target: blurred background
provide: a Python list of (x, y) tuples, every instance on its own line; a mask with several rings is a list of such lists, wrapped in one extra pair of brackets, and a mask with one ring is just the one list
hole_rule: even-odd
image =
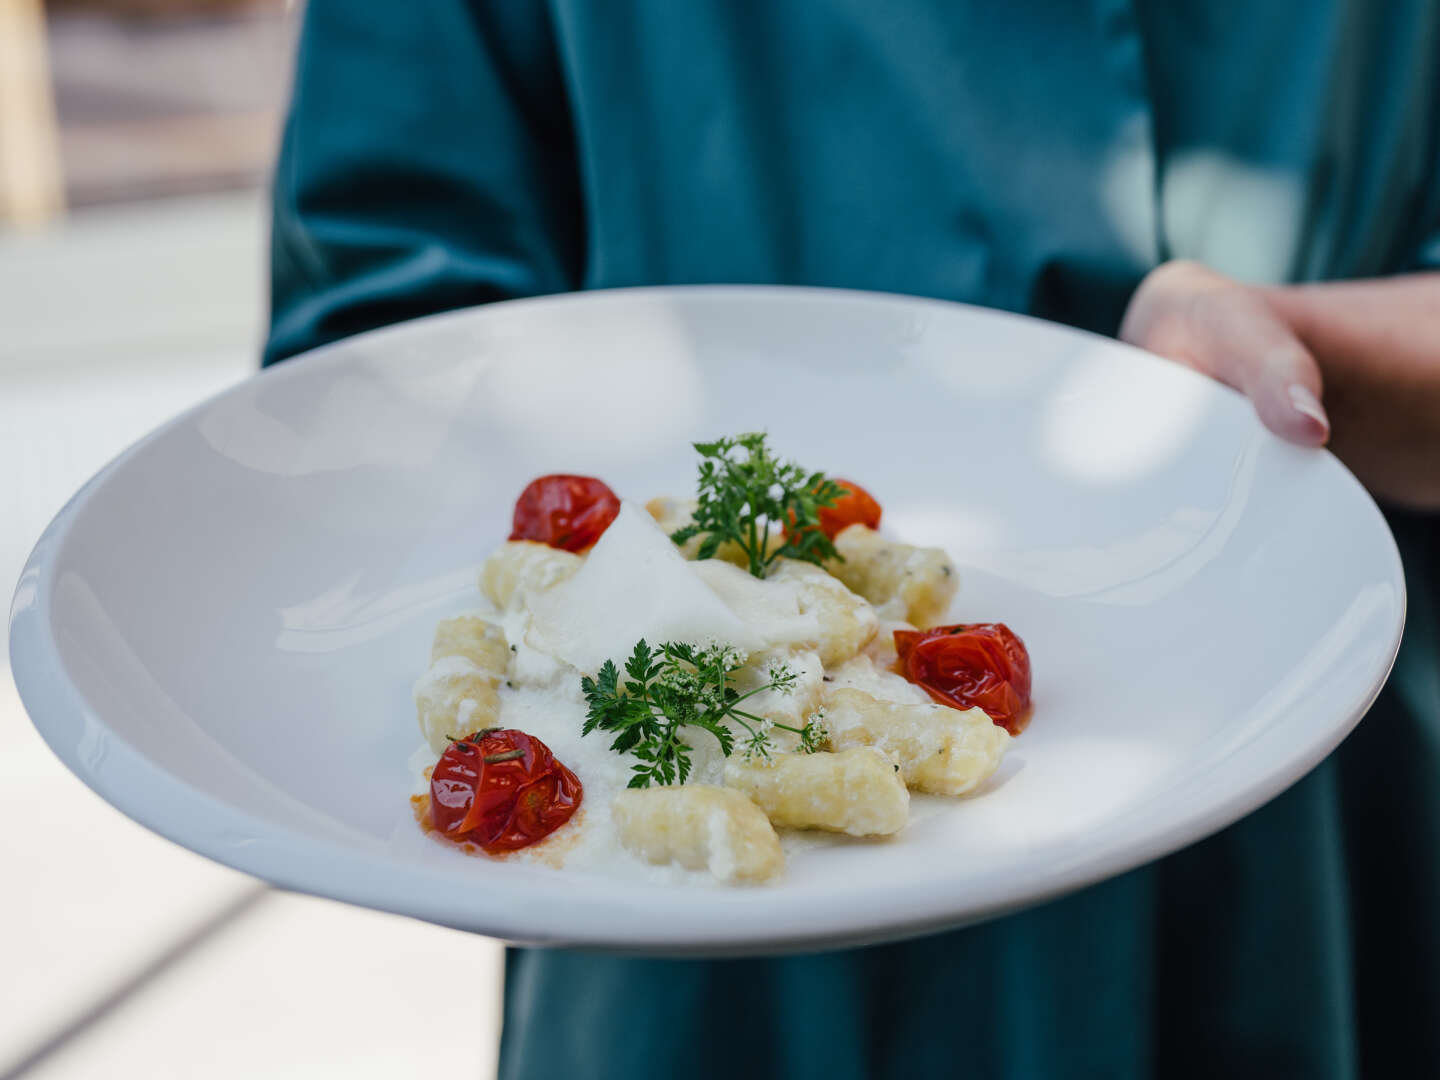
[[(31, 545), (73, 491), (121, 449), (170, 416), (255, 371), (265, 318), (266, 184), (281, 125), (299, 13), (288, 0), (0, 0), (0, 589), (9, 598)], [(442, 1069), (447, 1077), (493, 1075), (498, 1028), (499, 946), (494, 942), (411, 921), (279, 892), (178, 848), (112, 811), (65, 771), (36, 735), (18, 700), (6, 657), (0, 657), (0, 1056), (0, 1079), (94, 1077), (401, 1077)]]

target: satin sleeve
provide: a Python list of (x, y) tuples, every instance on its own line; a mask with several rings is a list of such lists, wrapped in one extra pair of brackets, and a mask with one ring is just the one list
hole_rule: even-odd
[(1416, 256), (1413, 269), (1419, 271), (1440, 271), (1440, 223), (1421, 244)]
[(292, 98), (273, 181), (270, 326), (263, 360), (267, 364), (372, 327), (439, 311), (504, 299), (578, 288), (584, 244), (578, 167), (566, 95), (545, 5), (529, 0), (498, 0), (480, 5), (454, 0), (409, 4), (383, 0), (309, 0), (301, 35)]

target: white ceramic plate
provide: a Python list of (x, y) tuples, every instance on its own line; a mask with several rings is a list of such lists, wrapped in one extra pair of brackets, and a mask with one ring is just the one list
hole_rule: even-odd
[[(164, 426), (107, 467), (62, 510), (33, 553), (13, 603), (10, 651), (23, 700), (48, 744), (88, 785), (134, 819), (194, 850), (287, 887), (520, 941), (663, 951), (761, 951), (876, 941), (977, 921), (1121, 872), (1220, 829), (1281, 791), (1321, 760), (1363, 715), (1387, 676), (1403, 627), (1404, 585), (1394, 542), (1371, 499), (1331, 455), (1292, 449), (1261, 430), (1243, 399), (1191, 373), (1110, 341), (1028, 319), (932, 301), (815, 289), (700, 288), (631, 290), (524, 301), (440, 316), (357, 337), (264, 373)], [(1036, 717), (985, 794), (923, 815), (897, 839), (801, 853), (777, 886), (743, 889), (663, 886), (475, 858), (413, 839), (407, 760), (418, 741), (410, 695), (437, 618), (474, 602), (473, 567), (505, 536), (514, 496), (534, 475), (557, 470), (599, 474), (626, 498), (693, 490), (691, 439), (760, 428), (800, 462), (859, 480), (877, 495), (897, 536), (947, 547), (963, 567), (956, 618), (1006, 621), (1027, 640), (1035, 668)]]

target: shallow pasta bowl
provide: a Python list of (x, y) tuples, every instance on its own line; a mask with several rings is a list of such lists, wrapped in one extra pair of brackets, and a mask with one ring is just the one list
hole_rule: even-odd
[[(521, 301), (442, 315), (352, 338), (265, 372), (159, 428), (95, 476), (56, 517), (32, 554), (13, 602), (10, 654), (23, 701), (48, 744), (82, 780), (126, 814), (187, 847), (283, 886), (523, 942), (669, 952), (742, 952), (859, 944), (979, 921), (1119, 873), (1219, 830), (1296, 782), (1343, 739), (1380, 691), (1402, 634), (1405, 589), (1395, 545), (1374, 503), (1332, 455), (1288, 447), (1262, 430), (1237, 394), (1139, 351), (1043, 322), (941, 302), (840, 291), (768, 288), (632, 289)], [(436, 842), (415, 843), (408, 759), (418, 740), (410, 694), (437, 619), (474, 604), (474, 568), (506, 534), (513, 497), (535, 474), (562, 471), (596, 474), (633, 500), (694, 489), (692, 439), (763, 428), (784, 455), (862, 483), (884, 503), (887, 527), (912, 542), (946, 546), (963, 570), (955, 620), (1007, 622), (1025, 637), (1034, 662), (1036, 713), (999, 773), (976, 798), (921, 803), (912, 824), (894, 840), (801, 851), (779, 884), (742, 889), (670, 885), (467, 857)]]

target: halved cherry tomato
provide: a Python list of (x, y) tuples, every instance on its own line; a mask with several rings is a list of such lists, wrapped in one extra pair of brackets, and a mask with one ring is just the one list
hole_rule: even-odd
[(960, 709), (981, 707), (995, 723), (1017, 736), (1029, 722), (1032, 665), (1022, 640), (1002, 623), (945, 625), (924, 631), (894, 631), (900, 674), (925, 689), (937, 702)]
[(882, 514), (882, 507), (863, 487), (849, 480), (833, 478), (835, 483), (848, 491), (840, 496), (832, 506), (819, 508), (818, 518), (821, 530), (832, 540), (845, 528), (854, 524), (862, 524), (873, 529), (879, 526)]
[(472, 841), (491, 854), (515, 850), (537, 842), (568, 821), (582, 801), (583, 788), (575, 774), (556, 759), (542, 741), (516, 729), (488, 729), (451, 743), (442, 755), (431, 775), (431, 815), (435, 829), (451, 840)]
[(510, 540), (531, 540), (572, 552), (581, 552), (595, 543), (619, 513), (620, 500), (606, 484), (595, 478), (575, 475), (553, 474), (537, 478), (524, 489), (515, 505)]

